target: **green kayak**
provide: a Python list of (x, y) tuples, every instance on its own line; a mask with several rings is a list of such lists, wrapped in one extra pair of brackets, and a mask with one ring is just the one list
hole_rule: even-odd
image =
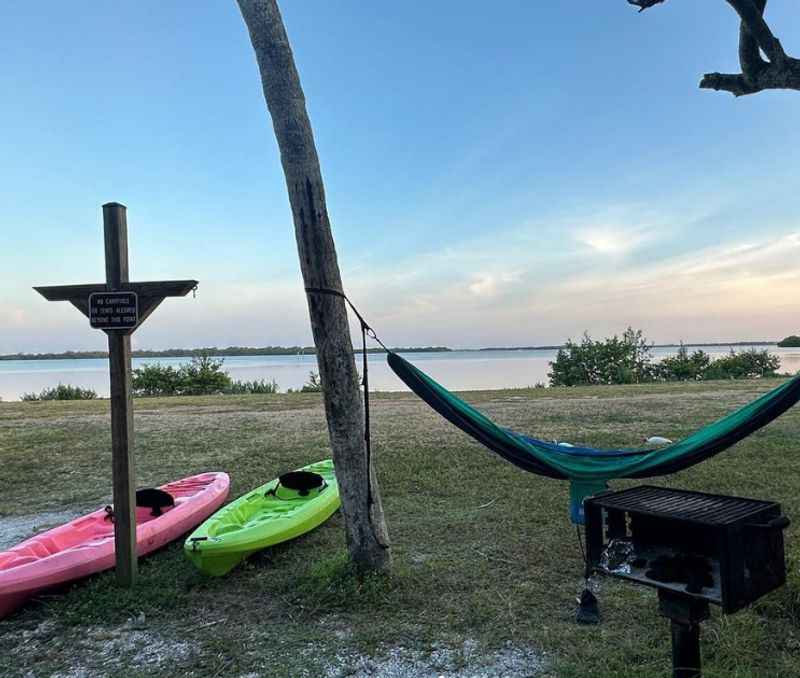
[(186, 555), (200, 571), (208, 575), (222, 576), (251, 554), (267, 547), (290, 540), (310, 531), (327, 520), (340, 507), (340, 497), (332, 460), (323, 460), (286, 474), (249, 492), (220, 509), (190, 535), (184, 545)]

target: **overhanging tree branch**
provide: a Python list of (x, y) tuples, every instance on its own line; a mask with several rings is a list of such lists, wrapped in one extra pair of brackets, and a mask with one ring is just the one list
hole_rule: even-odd
[[(791, 89), (800, 90), (800, 60), (787, 56), (780, 42), (773, 34), (763, 16), (767, 0), (725, 0), (740, 16), (739, 57), (742, 73), (738, 74), (706, 73), (699, 84), (701, 88), (727, 91), (737, 96), (756, 93), (768, 89)], [(626, 0), (630, 4), (638, 7), (640, 12), (666, 0)], [(767, 56), (768, 62), (761, 58), (761, 51)]]

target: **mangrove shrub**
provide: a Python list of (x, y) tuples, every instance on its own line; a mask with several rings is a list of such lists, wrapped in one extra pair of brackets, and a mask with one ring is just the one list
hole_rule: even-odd
[(132, 386), (135, 396), (207, 395), (212, 394), (268, 394), (277, 393), (279, 389), (278, 384), (273, 380), (234, 381), (223, 367), (224, 359), (218, 359), (205, 355), (192, 357), (191, 362), (176, 368), (158, 363), (143, 366), (133, 370)]
[(676, 355), (667, 357), (655, 363), (652, 358), (652, 346), (643, 336), (642, 331), (629, 328), (622, 335), (598, 341), (593, 340), (586, 332), (580, 342), (567, 341), (564, 347), (559, 349), (555, 360), (551, 362), (550, 385), (560, 386), (643, 383), (648, 382), (754, 378), (775, 376), (780, 365), (780, 358), (766, 350), (751, 349), (738, 352), (733, 350), (727, 355), (714, 359), (702, 349), (690, 353), (685, 345), (681, 345)]
[(794, 335), (790, 335), (782, 340), (776, 344), (780, 347), (800, 347), (800, 336)]
[(31, 393), (25, 393), (20, 396), (21, 400), (26, 402), (60, 400), (92, 400), (97, 398), (97, 394), (94, 390), (86, 388), (86, 389), (76, 386), (59, 384), (55, 387), (43, 389), (39, 394)]
[(621, 337), (616, 336), (600, 341), (595, 341), (585, 332), (580, 342), (567, 341), (564, 347), (558, 350), (555, 360), (550, 363), (551, 371), (548, 375), (552, 386), (564, 386), (638, 383), (652, 380), (652, 369), (650, 353), (651, 347), (644, 338), (641, 330), (634, 330), (629, 327)]
[(204, 355), (193, 357), (190, 362), (177, 368), (156, 363), (133, 369), (132, 384), (134, 395), (139, 396), (202, 395), (221, 393), (232, 384), (231, 378), (222, 368), (224, 360)]

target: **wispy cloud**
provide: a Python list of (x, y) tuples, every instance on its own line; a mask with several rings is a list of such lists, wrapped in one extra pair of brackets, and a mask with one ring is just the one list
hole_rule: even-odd
[[(428, 253), (421, 262), (397, 262), (406, 274), (402, 285), (360, 284), (365, 305), (375, 310), (390, 337), (394, 332), (412, 340), (410, 328), (423, 328), (427, 338), (452, 345), (477, 345), (489, 343), (553, 343), (587, 330), (598, 336), (619, 331), (628, 325), (642, 327), (653, 340), (725, 340), (778, 337), (796, 329), (790, 310), (796, 311), (796, 291), (800, 286), (800, 232), (764, 233), (761, 238), (704, 247), (687, 253), (686, 227), (642, 232), (630, 227), (618, 230), (608, 249), (615, 254), (636, 252), (636, 256), (611, 256), (608, 266), (599, 261), (587, 265), (587, 252), (568, 248), (574, 233), (563, 234), (564, 253), (559, 265), (553, 267), (551, 251), (541, 256), (536, 249), (523, 247), (518, 232), (511, 247), (505, 233), (489, 240), (449, 248), (445, 254)], [(509, 267), (505, 270), (495, 268), (501, 260)], [(387, 305), (393, 310), (384, 314)]]
[(565, 278), (549, 290), (550, 305), (536, 309), (549, 317), (557, 317), (564, 306), (571, 308), (576, 316), (569, 334), (576, 334), (586, 327), (598, 333), (613, 331), (630, 324), (643, 327), (655, 339), (720, 340), (777, 338), (797, 329), (793, 314), (797, 311), (797, 290), (800, 285), (800, 274), (796, 263), (800, 258), (800, 232), (792, 232), (772, 237), (767, 232), (762, 240), (708, 247), (691, 253), (662, 258), (658, 261), (643, 261), (614, 271), (583, 273)]
[(497, 274), (485, 273), (474, 275), (467, 288), (470, 293), (477, 297), (492, 298), (497, 296), (502, 291), (521, 279), (521, 272), (516, 272), (505, 272)]
[(797, 273), (797, 262), (800, 255), (800, 232), (792, 232), (772, 237), (765, 233), (766, 238), (759, 242), (734, 243), (709, 247), (687, 254), (663, 258), (657, 261), (640, 262), (623, 270), (608, 274), (594, 275), (590, 273), (571, 278), (565, 286), (584, 292), (590, 288), (611, 286), (615, 289), (654, 289), (661, 291), (686, 285), (692, 286), (696, 292), (702, 294), (704, 285), (741, 287), (742, 283), (750, 284), (756, 280), (769, 280)]
[(611, 226), (602, 226), (579, 230), (574, 235), (574, 240), (597, 253), (611, 255), (623, 255), (638, 248), (652, 238), (652, 233), (637, 229)]

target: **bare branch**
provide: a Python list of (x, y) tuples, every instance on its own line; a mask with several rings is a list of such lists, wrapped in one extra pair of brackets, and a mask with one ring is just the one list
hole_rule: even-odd
[[(800, 60), (787, 56), (780, 42), (774, 35), (763, 17), (767, 0), (725, 0), (735, 10), (740, 18), (739, 57), (742, 73), (738, 74), (707, 73), (700, 82), (700, 88), (731, 92), (736, 97), (771, 89), (792, 89), (800, 91)], [(638, 7), (640, 12), (667, 0), (627, 0), (628, 4)], [(765, 61), (761, 55), (762, 50), (770, 61)]]
[(766, 63), (763, 69), (752, 77), (747, 77), (743, 74), (733, 74), (711, 73), (705, 74), (700, 83), (700, 88), (731, 92), (736, 97), (768, 90), (781, 89), (800, 90), (800, 60), (787, 57), (781, 65)]
[(743, 74), (734, 74), (708, 73), (703, 76), (699, 85), (700, 89), (712, 89), (718, 91), (726, 91), (731, 93), (737, 97), (758, 92), (759, 90), (754, 87)]
[[(750, 31), (745, 22), (741, 21), (740, 26), (739, 57), (742, 71), (746, 78), (750, 80), (755, 78), (760, 71), (768, 64), (761, 58), (760, 49), (756, 40)], [(767, 0), (754, 0), (756, 7), (763, 16)]]
[(743, 24), (772, 63), (777, 64), (783, 61), (786, 57), (785, 53), (779, 41), (772, 33), (762, 15), (763, 9), (757, 8), (758, 0), (726, 0), (739, 15)]

